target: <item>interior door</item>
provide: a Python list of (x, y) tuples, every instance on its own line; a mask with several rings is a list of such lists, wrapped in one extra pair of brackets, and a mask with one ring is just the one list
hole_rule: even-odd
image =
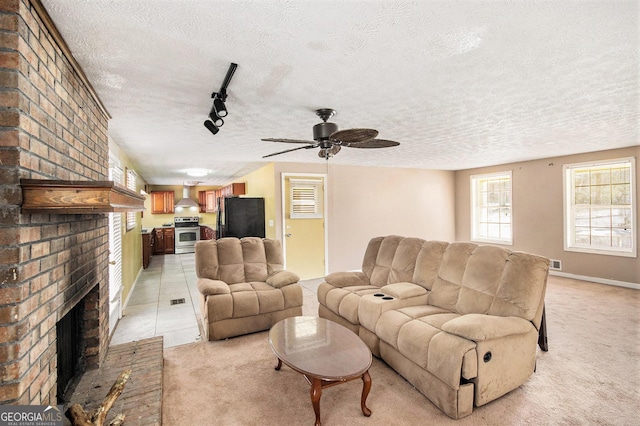
[(283, 239), (286, 269), (299, 275), (302, 280), (307, 279), (320, 278), (326, 275), (326, 198), (326, 175), (311, 175), (283, 174), (282, 186), (283, 190)]

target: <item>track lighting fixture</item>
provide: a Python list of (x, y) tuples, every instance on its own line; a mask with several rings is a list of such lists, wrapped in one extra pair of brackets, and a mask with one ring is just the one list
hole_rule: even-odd
[(209, 116), (210, 120), (204, 121), (204, 126), (214, 134), (218, 133), (219, 129), (224, 123), (222, 117), (226, 117), (228, 113), (225, 104), (227, 96), (226, 90), (237, 67), (237, 64), (231, 63), (220, 90), (211, 94), (211, 98), (213, 98), (213, 105), (210, 111)]

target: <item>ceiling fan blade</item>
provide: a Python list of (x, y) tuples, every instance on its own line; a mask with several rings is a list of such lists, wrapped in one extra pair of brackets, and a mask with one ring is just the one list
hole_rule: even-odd
[(289, 139), (269, 138), (263, 138), (262, 141), (278, 142), (287, 143), (299, 143), (310, 144), (314, 144), (314, 141), (305, 140)]
[(372, 148), (383, 148), (397, 146), (400, 144), (399, 142), (387, 140), (377, 139), (373, 139), (358, 143), (354, 143), (343, 145), (352, 148), (363, 148), (367, 149)]
[(331, 134), (330, 139), (340, 142), (343, 144), (356, 143), (367, 141), (373, 139), (378, 135), (378, 131), (374, 129), (358, 128), (349, 129), (341, 130), (335, 132)]
[(262, 158), (265, 158), (273, 156), (290, 152), (302, 149), (309, 149), (318, 147), (318, 145), (316, 144), (310, 144), (312, 145), (303, 146), (286, 150), (278, 152), (263, 156)]

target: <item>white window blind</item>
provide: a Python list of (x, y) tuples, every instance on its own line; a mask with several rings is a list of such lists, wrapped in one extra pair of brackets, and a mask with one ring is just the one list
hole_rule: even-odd
[[(137, 184), (137, 174), (132, 169), (127, 169), (126, 176), (126, 187), (132, 191), (136, 192)], [(126, 230), (128, 231), (135, 228), (136, 224), (136, 212), (127, 212), (126, 217)]]
[[(115, 328), (116, 323), (121, 314), (122, 274), (122, 214), (118, 213), (109, 213), (109, 306), (109, 324), (110, 334)], [(110, 154), (109, 159), (109, 180), (122, 186), (124, 182), (124, 174), (122, 169), (120, 168), (119, 161)]]
[(512, 177), (511, 172), (500, 173), (471, 176), (472, 212), (472, 240), (476, 241), (512, 244)]
[(324, 204), (323, 181), (320, 179), (298, 179), (292, 178), (290, 181), (290, 217), (293, 219), (308, 219), (323, 218)]
[(635, 256), (637, 251), (635, 233), (636, 216), (635, 187), (635, 162), (632, 158), (581, 164), (569, 164), (564, 166), (565, 176), (565, 250), (627, 256)]

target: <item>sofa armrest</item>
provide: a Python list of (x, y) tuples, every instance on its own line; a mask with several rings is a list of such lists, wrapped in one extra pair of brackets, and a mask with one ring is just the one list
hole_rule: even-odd
[(370, 284), (368, 277), (363, 273), (359, 271), (351, 271), (349, 272), (338, 272), (330, 274), (325, 277), (325, 282), (337, 288), (347, 287), (352, 286), (366, 286)]
[(200, 278), (197, 282), (197, 287), (201, 294), (206, 295), (229, 294), (230, 290), (228, 284), (223, 281), (219, 280), (215, 280), (204, 278)]
[(397, 282), (399, 283), (388, 284), (380, 288), (381, 292), (394, 297), (397, 299), (406, 299), (413, 298), (425, 295), (429, 292), (425, 288), (417, 284), (412, 283), (408, 282)]
[(474, 341), (481, 341), (499, 338), (510, 335), (521, 334), (529, 332), (533, 326), (531, 322), (519, 317), (507, 317), (479, 314), (466, 314), (448, 321), (442, 325), (441, 329), (446, 332)]
[(266, 279), (266, 283), (273, 287), (278, 289), (291, 284), (297, 283), (300, 279), (298, 275), (292, 272), (284, 270), (281, 270), (276, 272), (271, 275)]

